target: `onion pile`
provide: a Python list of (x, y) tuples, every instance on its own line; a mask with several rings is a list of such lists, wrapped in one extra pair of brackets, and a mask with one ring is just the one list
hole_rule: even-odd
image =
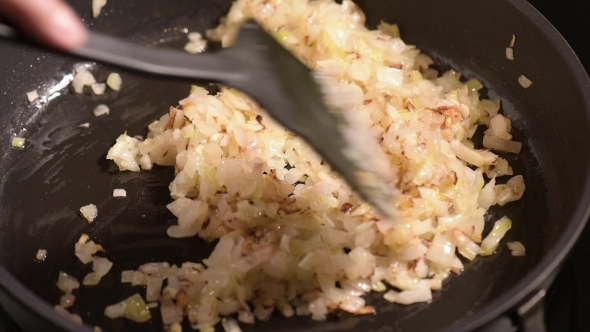
[[(192, 326), (206, 332), (221, 322), (226, 331), (240, 331), (238, 324), (226, 316), (236, 315), (237, 321), (246, 324), (268, 319), (275, 310), (285, 316), (304, 315), (320, 321), (338, 309), (356, 314), (375, 314), (375, 308), (366, 304), (363, 295), (371, 291), (385, 292), (390, 285), (396, 289), (383, 294), (386, 300), (401, 304), (431, 301), (433, 290), (439, 290), (447, 277), (464, 269), (464, 262), (492, 254), (513, 223), (506, 216), (496, 222), (491, 234), (483, 234), (485, 213), (492, 205), (504, 205), (521, 198), (525, 189), (524, 177), (517, 175), (503, 184), (504, 177), (513, 175), (513, 169), (497, 153), (520, 153), (522, 144), (513, 140), (510, 116), (500, 114), (500, 101), (479, 98), (483, 85), (476, 79), (464, 81), (455, 70), (441, 74), (430, 67), (432, 59), (401, 40), (397, 26), (382, 22), (377, 30), (367, 30), (363, 12), (352, 1), (344, 0), (340, 5), (331, 0), (237, 0), (222, 24), (206, 35), (226, 47), (233, 43), (241, 23), (252, 16), (313, 70), (338, 81), (338, 88), (352, 106), (359, 128), (369, 130), (388, 159), (387, 171), (393, 180), (389, 185), (401, 192), (395, 206), (400, 219), (395, 223), (379, 219), (371, 206), (363, 202), (302, 139), (275, 123), (259, 106), (239, 91), (224, 87), (214, 96), (201, 87), (193, 87), (189, 96), (151, 125), (145, 141), (123, 134), (106, 155), (124, 171), (150, 170), (154, 164), (175, 167), (177, 175), (169, 187), (173, 201), (167, 207), (179, 220), (167, 230), (170, 237), (197, 237), (218, 241), (212, 254), (200, 264), (186, 263), (180, 267), (163, 263), (152, 263), (122, 274), (122, 281), (145, 286), (147, 302), (158, 301), (165, 326), (179, 323), (187, 317)], [(471, 139), (480, 125), (487, 127), (483, 144), (488, 149), (479, 149)], [(122, 317), (127, 307), (121, 303), (106, 309), (109, 317)]]

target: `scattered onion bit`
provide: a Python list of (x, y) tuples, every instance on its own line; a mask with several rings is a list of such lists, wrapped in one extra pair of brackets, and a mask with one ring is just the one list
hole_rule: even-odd
[(115, 91), (120, 91), (122, 84), (122, 79), (119, 73), (110, 73), (108, 77), (106, 83), (108, 86), (110, 88)]
[(513, 241), (515, 242), (508, 242), (507, 245), (509, 249), (511, 252), (512, 256), (521, 257), (525, 256), (526, 251), (525, 247), (522, 243), (518, 241)]
[(39, 249), (36, 255), (36, 260), (40, 261), (44, 261), (46, 259), (47, 255), (47, 250), (43, 249)]
[(113, 193), (113, 197), (127, 197), (127, 194), (125, 189), (114, 189)]
[(84, 244), (88, 241), (89, 237), (90, 236), (86, 234), (82, 234), (78, 241), (78, 243), (83, 244)]
[(96, 107), (93, 112), (96, 117), (101, 117), (99, 116), (107, 115), (110, 113), (110, 109), (106, 105), (102, 104)]
[(521, 86), (526, 89), (527, 88), (528, 88), (533, 84), (531, 80), (526, 77), (525, 75), (521, 75), (520, 77), (519, 75), (518, 81)]
[(125, 308), (124, 317), (130, 320), (138, 323), (142, 323), (147, 321), (151, 319), (151, 315), (149, 309), (140, 294), (135, 294), (123, 301), (126, 305)]
[(488, 235), (482, 242), (481, 247), (481, 256), (487, 256), (492, 255), (498, 246), (499, 242), (512, 227), (512, 222), (508, 217), (504, 217), (497, 221), (496, 221), (491, 232)]
[(506, 48), (506, 58), (510, 60), (514, 60), (514, 54), (513, 49), (509, 47), (510, 48)]
[(90, 127), (90, 123), (84, 123), (82, 124), (81, 124), (77, 127), (84, 128), (88, 128)]
[(25, 138), (15, 137), (13, 137), (11, 143), (12, 147), (19, 148), (23, 148), (25, 144)]
[(39, 98), (39, 94), (38, 94), (37, 90), (33, 90), (33, 91), (27, 93), (27, 97), (29, 102), (31, 103), (38, 99)]
[(106, 84), (104, 83), (93, 83), (92, 85), (91, 83), (91, 88), (95, 95), (103, 95), (106, 89)]
[(510, 43), (510, 47), (513, 48), (515, 44), (516, 40), (516, 37), (513, 33), (512, 38)]
[(92, 2), (92, 6), (93, 18), (97, 18), (101, 13), (103, 7), (107, 4), (107, 0), (93, 0)]
[(80, 211), (84, 218), (90, 223), (92, 223), (96, 218), (98, 214), (97, 209), (97, 208), (94, 204), (90, 204), (80, 208)]

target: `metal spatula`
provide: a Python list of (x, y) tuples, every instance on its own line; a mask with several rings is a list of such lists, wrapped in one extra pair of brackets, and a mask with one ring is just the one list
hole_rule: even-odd
[[(345, 118), (324, 103), (326, 90), (314, 77), (308, 68), (264, 30), (254, 21), (248, 21), (242, 27), (235, 46), (214, 52), (208, 52), (195, 55), (180, 51), (147, 48), (93, 32), (89, 32), (87, 44), (69, 53), (83, 58), (158, 76), (188, 79), (208, 80), (225, 84), (237, 88), (254, 99), (278, 122), (307, 141), (347, 182), (354, 189), (368, 202), (374, 205), (384, 218), (394, 221), (392, 192), (380, 173), (376, 172), (371, 159), (371, 151), (357, 151), (366, 148), (355, 144), (354, 148), (348, 144), (343, 134), (343, 128), (347, 126)], [(0, 36), (30, 43), (11, 27), (0, 23)]]

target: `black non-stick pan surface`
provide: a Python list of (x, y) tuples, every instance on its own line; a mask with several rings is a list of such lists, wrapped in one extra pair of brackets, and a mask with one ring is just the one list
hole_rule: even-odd
[[(166, 237), (166, 228), (176, 221), (164, 206), (171, 201), (167, 187), (173, 178), (173, 169), (158, 167), (146, 173), (120, 173), (104, 157), (118, 135), (127, 130), (131, 135), (145, 134), (146, 126), (189, 93), (189, 84), (140, 76), (122, 71), (123, 85), (121, 93), (109, 92), (103, 96), (75, 95), (62, 83), (78, 61), (3, 42), (0, 51), (0, 303), (27, 329), (40, 331), (81, 330), (79, 326), (56, 314), (52, 308), (61, 295), (55, 284), (59, 270), (81, 279), (89, 270), (74, 257), (74, 244), (83, 232), (104, 246), (115, 267), (98, 287), (80, 289), (72, 311), (81, 315), (86, 323), (111, 331), (162, 331), (158, 310), (152, 310), (154, 321), (140, 325), (124, 320), (110, 320), (102, 315), (105, 307), (143, 289), (119, 283), (120, 272), (148, 262), (167, 261), (175, 264), (206, 258), (215, 245), (196, 238), (177, 240)], [(371, 294), (367, 299), (378, 308), (375, 316), (332, 315), (326, 322), (314, 322), (309, 317), (288, 319), (276, 317), (243, 330), (248, 331), (364, 332), (409, 331), (470, 331), (500, 316), (499, 324), (522, 324), (522, 317), (513, 310), (546, 287), (584, 225), (590, 200), (589, 184), (590, 150), (590, 83), (580, 63), (556, 30), (524, 0), (366, 0), (358, 2), (367, 14), (368, 24), (374, 27), (382, 20), (399, 23), (404, 41), (416, 45), (436, 59), (442, 69), (454, 68), (485, 83), (487, 96), (502, 99), (503, 111), (512, 117), (516, 140), (525, 143), (519, 156), (507, 156), (517, 174), (524, 174), (527, 187), (523, 200), (490, 212), (488, 227), (498, 216), (510, 215), (514, 226), (493, 256), (471, 262), (460, 275), (451, 277), (430, 303), (405, 306), (390, 304)], [(232, 3), (228, 0), (130, 0), (109, 2), (100, 18), (86, 20), (90, 28), (154, 47), (181, 47), (187, 39), (182, 29), (201, 32), (216, 25)], [(80, 206), (96, 203), (100, 216), (90, 225), (77, 213)], [(503, 243), (518, 240), (527, 247), (527, 257), (513, 258)], [(51, 95), (46, 101), (29, 104), (25, 94), (35, 88), (44, 96)], [(504, 53), (514, 33), (517, 37), (514, 62), (506, 59)], [(101, 102), (112, 109), (109, 116), (95, 118), (91, 111)], [(90, 13), (91, 0), (71, 1), (79, 13)], [(13, 134), (28, 138), (23, 150), (9, 146)], [(534, 82), (530, 89), (523, 89), (516, 80), (523, 73)], [(114, 188), (126, 188), (128, 199), (113, 199), (111, 195)], [(48, 259), (40, 264), (34, 258), (38, 248), (48, 249)], [(114, 69), (96, 66), (94, 71), (100, 81)], [(92, 123), (89, 129), (77, 128), (84, 122)]]

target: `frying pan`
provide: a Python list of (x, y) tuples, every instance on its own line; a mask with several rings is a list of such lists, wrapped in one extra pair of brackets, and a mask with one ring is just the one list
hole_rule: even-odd
[[(103, 316), (104, 307), (142, 290), (119, 284), (120, 272), (148, 262), (167, 261), (175, 264), (206, 258), (215, 245), (196, 239), (169, 239), (164, 230), (175, 221), (164, 206), (171, 201), (167, 187), (173, 178), (173, 169), (156, 167), (152, 172), (121, 173), (105, 160), (106, 152), (119, 133), (144, 134), (147, 125), (188, 93), (188, 84), (123, 73), (124, 87), (120, 93), (110, 92), (103, 96), (75, 95), (64, 84), (77, 60), (3, 42), (0, 43), (0, 204), (0, 303), (26, 331), (92, 331), (93, 324), (109, 331), (162, 331), (158, 310), (153, 310), (153, 321), (140, 325), (124, 320), (111, 320)], [(590, 82), (576, 56), (554, 28), (525, 0), (360, 0), (370, 26), (374, 27), (382, 20), (399, 23), (404, 41), (417, 46), (435, 59), (441, 69), (454, 68), (485, 83), (485, 96), (502, 99), (503, 111), (512, 117), (516, 140), (525, 143), (521, 154), (508, 157), (516, 173), (524, 175), (527, 188), (522, 200), (489, 212), (486, 232), (498, 216), (510, 215), (514, 227), (507, 235), (495, 255), (467, 264), (464, 272), (447, 280), (431, 302), (404, 306), (387, 303), (374, 294), (366, 299), (378, 309), (375, 316), (332, 315), (322, 323), (303, 317), (288, 319), (273, 317), (270, 321), (247, 327), (243, 331), (373, 332), (400, 331), (543, 331), (543, 295), (584, 226), (590, 201)], [(180, 47), (187, 40), (182, 28), (201, 32), (216, 25), (232, 4), (230, 0), (131, 0), (109, 3), (98, 20), (84, 16), (90, 28), (154, 47)], [(88, 326), (79, 326), (51, 309), (61, 294), (54, 285), (59, 271), (65, 271), (80, 279), (89, 271), (73, 256), (74, 244), (83, 232), (105, 247), (115, 267), (96, 288), (81, 288), (72, 311), (81, 315)], [(77, 214), (78, 208), (91, 202), (99, 206), (99, 219), (90, 225)], [(512, 258), (504, 243), (516, 240), (526, 244), (527, 256)], [(508, 61), (503, 54), (513, 34), (518, 35), (514, 61)], [(112, 108), (108, 117), (94, 118), (91, 110), (101, 102)], [(10, 140), (15, 133), (28, 138), (25, 150), (11, 148)], [(29, 105), (25, 93), (37, 88), (46, 100)], [(90, 13), (90, 0), (70, 1), (79, 13)], [(114, 200), (111, 196), (113, 188), (126, 188), (128, 200)], [(533, 86), (525, 90), (516, 81), (521, 73), (533, 80)], [(33, 258), (40, 247), (49, 251), (46, 261), (39, 263)], [(112, 69), (96, 66), (97, 79), (104, 80)], [(89, 130), (77, 127), (84, 122), (91, 122)]]

